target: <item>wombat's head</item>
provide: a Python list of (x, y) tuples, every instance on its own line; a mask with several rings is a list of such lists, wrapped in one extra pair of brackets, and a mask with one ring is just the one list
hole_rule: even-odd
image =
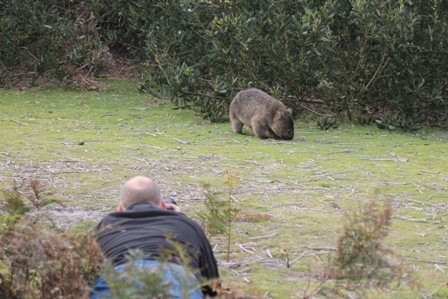
[(294, 135), (294, 126), (291, 109), (287, 109), (286, 111), (277, 111), (271, 128), (274, 132), (277, 135), (282, 139), (286, 140), (290, 140), (293, 139)]

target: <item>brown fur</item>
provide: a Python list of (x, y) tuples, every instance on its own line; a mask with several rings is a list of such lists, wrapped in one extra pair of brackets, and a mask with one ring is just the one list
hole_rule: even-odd
[(260, 90), (256, 89), (250, 89), (241, 91), (235, 96), (230, 105), (229, 114), (233, 130), (235, 134), (242, 134), (243, 125), (250, 127), (254, 134), (261, 139), (272, 137), (278, 139), (292, 140), (294, 136), (294, 126), (291, 109), (287, 108), (284, 104)]

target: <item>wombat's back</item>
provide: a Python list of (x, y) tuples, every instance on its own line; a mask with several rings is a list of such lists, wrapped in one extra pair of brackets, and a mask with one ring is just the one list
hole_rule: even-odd
[(258, 89), (254, 88), (249, 89), (243, 90), (236, 94), (235, 98), (233, 98), (231, 105), (236, 105), (243, 109), (249, 107), (256, 106), (252, 108), (262, 108), (266, 105), (274, 105), (279, 104), (284, 106), (283, 103), (275, 99), (266, 93)]
[[(230, 105), (230, 110), (231, 114), (237, 114), (240, 120), (247, 119), (247, 121), (255, 115), (263, 114), (279, 109), (287, 109), (285, 105), (261, 90), (254, 88), (241, 91), (235, 96)], [(266, 111), (266, 107), (270, 107), (270, 109)]]

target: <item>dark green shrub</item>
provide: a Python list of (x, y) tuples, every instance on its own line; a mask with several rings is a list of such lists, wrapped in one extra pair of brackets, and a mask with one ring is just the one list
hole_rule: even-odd
[(378, 117), (387, 114), (395, 114), (404, 121), (437, 123), (446, 118), (447, 104), (447, 32), (448, 8), (446, 3), (438, 0), (430, 1), (428, 5), (406, 1), (310, 1), (235, 1), (223, 2), (217, 1), (167, 1), (161, 2), (139, 1), (139, 7), (148, 12), (151, 4), (155, 4), (149, 21), (138, 23), (139, 33), (145, 42), (142, 47), (148, 58), (156, 63), (156, 67), (148, 69), (141, 77), (141, 89), (161, 97), (168, 97), (178, 106), (192, 108), (204, 117), (216, 121), (226, 120), (228, 105), (233, 95), (241, 89), (251, 86), (266, 90), (294, 109), (296, 113), (308, 102), (321, 104), (321, 110), (345, 115), (351, 120), (356, 115), (368, 112)]
[(107, 49), (103, 46), (99, 36), (95, 29), (95, 18), (86, 2), (46, 0), (35, 1), (27, 0), (15, 0), (0, 2), (0, 58), (0, 83), (16, 84), (22, 81), (34, 83), (39, 79), (56, 79), (61, 82), (69, 83), (77, 80), (77, 76), (84, 74), (94, 74), (105, 66), (108, 62)]

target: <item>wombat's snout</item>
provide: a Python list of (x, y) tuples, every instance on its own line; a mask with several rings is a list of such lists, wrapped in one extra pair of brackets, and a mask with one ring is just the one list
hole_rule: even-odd
[(294, 136), (294, 131), (290, 130), (286, 130), (285, 134), (281, 137), (284, 139), (287, 140), (292, 140)]

